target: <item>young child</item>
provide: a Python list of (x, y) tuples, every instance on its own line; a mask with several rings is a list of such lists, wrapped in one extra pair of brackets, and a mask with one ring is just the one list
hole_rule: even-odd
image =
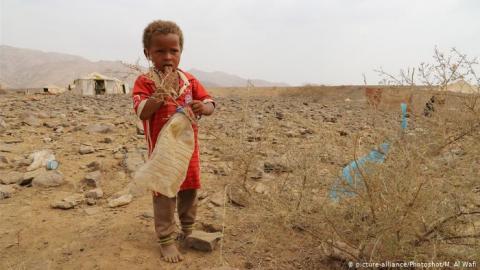
[[(178, 69), (183, 46), (183, 35), (181, 30), (174, 22), (158, 20), (152, 22), (144, 29), (143, 38), (144, 53), (148, 60), (152, 62), (154, 67), (149, 69), (167, 82), (169, 89), (173, 89), (176, 93), (172, 101), (172, 96), (156, 92), (156, 87), (154, 82), (148, 74), (141, 75), (137, 78), (133, 90), (134, 109), (138, 117), (142, 120), (148, 147), (149, 158), (155, 147), (157, 137), (162, 128), (176, 111), (177, 106), (189, 106), (196, 116), (211, 115), (215, 107), (214, 101), (197, 79), (190, 74)], [(175, 225), (174, 214), (177, 207), (183, 237), (188, 236), (192, 231), (195, 220), (197, 207), (197, 191), (200, 187), (199, 153), (198, 138), (198, 126), (192, 122), (195, 144), (194, 151), (189, 164), (186, 177), (181, 186), (176, 198), (170, 198), (154, 191), (153, 200), (155, 231), (160, 241), (162, 255), (165, 261), (175, 263), (183, 259), (174, 242)]]

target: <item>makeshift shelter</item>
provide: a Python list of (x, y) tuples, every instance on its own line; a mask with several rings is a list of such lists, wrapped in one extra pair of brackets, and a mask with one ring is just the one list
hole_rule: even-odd
[(471, 94), (480, 93), (479, 87), (470, 84), (466, 81), (462, 79), (460, 79), (455, 82), (447, 85), (447, 91), (450, 91), (458, 93), (462, 93)]
[(130, 91), (126, 83), (118, 79), (110, 77), (94, 72), (90, 74), (85, 77), (76, 79), (74, 82), (75, 87), (72, 90), (73, 93), (84, 95), (94, 95), (117, 94), (128, 94)]

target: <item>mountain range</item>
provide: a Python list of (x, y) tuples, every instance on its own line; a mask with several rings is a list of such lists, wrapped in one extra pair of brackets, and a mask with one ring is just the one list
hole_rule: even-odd
[[(74, 79), (96, 72), (126, 81), (131, 86), (133, 86), (134, 81), (138, 74), (120, 61), (90, 61), (80, 56), (51, 52), (45, 52), (37, 50), (20, 48), (4, 45), (0, 45), (0, 88), (39, 88), (48, 85), (56, 85), (62, 87), (72, 83)], [(207, 87), (243, 87), (247, 85), (248, 80), (239, 76), (217, 71), (215, 72), (208, 72), (197, 69), (186, 70), (194, 75)], [(249, 82), (256, 86), (289, 86), (284, 83), (276, 83), (257, 79), (253, 79)]]

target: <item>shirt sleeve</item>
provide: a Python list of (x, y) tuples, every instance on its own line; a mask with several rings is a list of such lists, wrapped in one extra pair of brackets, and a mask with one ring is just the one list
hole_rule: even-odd
[(140, 76), (139, 76), (135, 82), (132, 93), (133, 102), (133, 106), (134, 110), (139, 118), (141, 114), (146, 103), (148, 98), (152, 95), (153, 92), (151, 87), (148, 83), (147, 79), (142, 75)]
[(197, 79), (194, 79), (191, 81), (192, 85), (192, 91), (193, 99), (196, 100), (200, 100), (204, 102), (204, 103), (211, 102), (214, 106), (215, 107), (216, 106), (215, 102), (212, 97), (207, 91), (204, 87)]

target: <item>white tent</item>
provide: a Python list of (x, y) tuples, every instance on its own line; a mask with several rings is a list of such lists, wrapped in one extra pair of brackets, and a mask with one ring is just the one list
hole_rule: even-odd
[(115, 78), (108, 77), (104, 75), (95, 72), (90, 74), (85, 77), (76, 79), (74, 82), (75, 87), (72, 90), (73, 93), (84, 95), (93, 95), (116, 94), (128, 94), (130, 90), (127, 84)]
[(480, 93), (479, 87), (470, 84), (466, 81), (462, 79), (460, 79), (455, 82), (447, 85), (447, 91), (450, 91), (460, 93), (465, 93), (469, 94)]

